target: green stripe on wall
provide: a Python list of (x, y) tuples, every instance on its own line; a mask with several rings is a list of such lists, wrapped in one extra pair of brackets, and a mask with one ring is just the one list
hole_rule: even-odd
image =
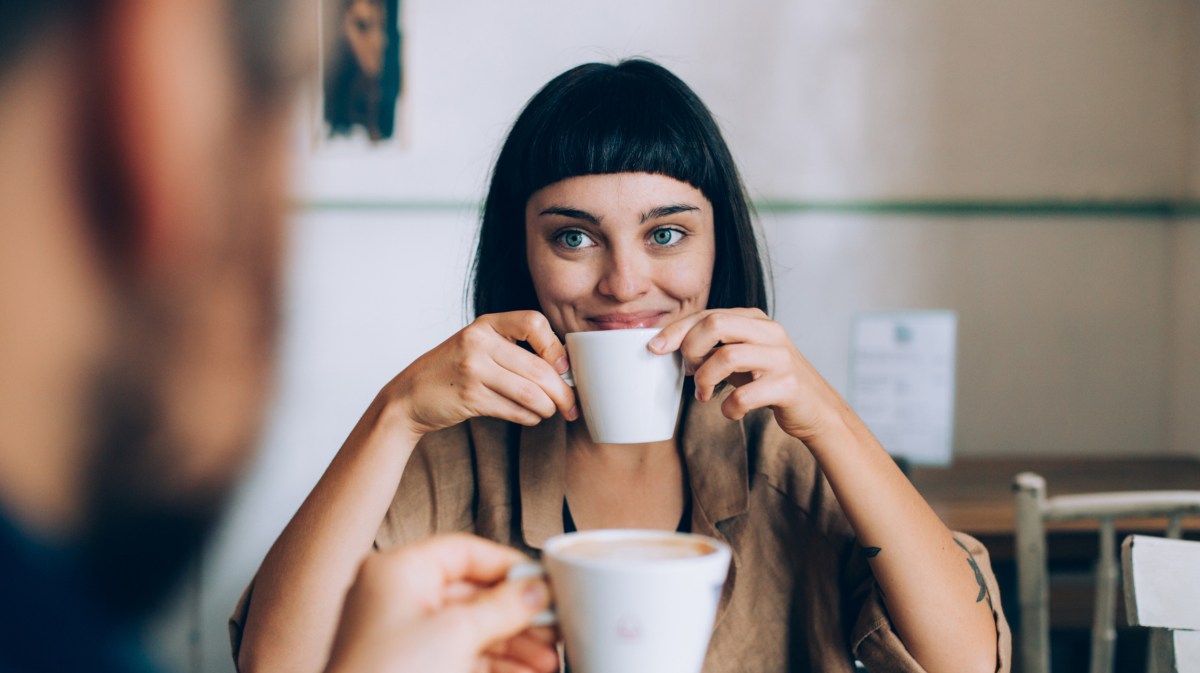
[(765, 200), (755, 204), (761, 213), (796, 213), (800, 212), (899, 215), (994, 217), (1098, 217), (1162, 219), (1184, 215), (1190, 209), (1193, 214), (1200, 211), (1200, 204), (1181, 202), (1149, 200), (1145, 201), (997, 200), (896, 201), (783, 201)]
[[(828, 214), (906, 215), (940, 217), (1100, 217), (1162, 219), (1176, 217), (1200, 217), (1200, 202), (1161, 200), (1124, 200), (1102, 201), (1078, 200), (986, 200), (872, 201), (792, 200), (767, 198), (753, 202), (759, 213), (780, 214), (808, 213)], [(307, 212), (476, 212), (480, 204), (470, 201), (437, 200), (314, 200), (294, 203), (294, 209)]]
[(325, 212), (329, 211), (372, 212), (454, 212), (468, 211), (475, 212), (479, 209), (479, 203), (470, 201), (402, 200), (389, 201), (379, 200), (314, 200), (293, 202), (293, 208), (300, 211)]

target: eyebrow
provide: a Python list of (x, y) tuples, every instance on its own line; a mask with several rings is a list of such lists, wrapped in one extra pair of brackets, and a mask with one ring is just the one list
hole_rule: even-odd
[(696, 206), (687, 204), (674, 204), (670, 205), (657, 207), (643, 214), (641, 220), (643, 224), (651, 220), (685, 212), (697, 211), (700, 209)]
[[(573, 208), (558, 206), (552, 206), (540, 212), (539, 215), (555, 215), (585, 221), (595, 226), (599, 226), (602, 219), (588, 212)], [(641, 223), (645, 223), (651, 220), (685, 212), (700, 211), (697, 206), (686, 204), (673, 204), (654, 208), (641, 215)]]
[(557, 215), (573, 219), (582, 220), (598, 227), (601, 219), (592, 214), (582, 210), (572, 208), (556, 206), (552, 206), (540, 212), (540, 215)]

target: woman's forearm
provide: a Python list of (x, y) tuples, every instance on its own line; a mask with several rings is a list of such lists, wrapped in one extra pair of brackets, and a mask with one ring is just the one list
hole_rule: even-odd
[[(572, 419), (576, 413), (574, 391), (559, 377), (567, 368), (566, 352), (544, 316), (533, 310), (484, 315), (412, 363), (387, 384), (364, 415), (314, 489), (269, 552), (256, 578), (237, 661), (243, 673), (280, 670), (290, 673), (323, 670), (331, 648), (343, 601), (392, 501), (406, 465), (420, 436), (478, 417), (490, 417), (531, 426), (558, 413)], [(530, 355), (518, 342), (530, 343), (539, 356)]]
[(244, 629), (237, 665), (243, 673), (270, 671), (314, 672), (323, 670), (332, 643), (344, 597), (365, 554), (369, 552), (379, 526), (393, 498), (405, 466), (418, 438), (393, 416), (382, 395), (366, 411), (317, 484), (267, 554), (257, 575)]
[(907, 650), (931, 673), (994, 672), (996, 664), (997, 633), (989, 597), (975, 563), (899, 469), (861, 420), (845, 405), (824, 431), (807, 440), (870, 560), (871, 568), (886, 598), (888, 611)]

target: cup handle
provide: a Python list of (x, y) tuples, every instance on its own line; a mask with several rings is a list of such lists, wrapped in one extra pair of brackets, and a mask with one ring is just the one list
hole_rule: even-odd
[[(546, 575), (544, 567), (539, 563), (531, 561), (514, 564), (508, 571), (506, 577), (506, 581), (515, 581), (535, 577), (542, 577)], [(531, 626), (537, 627), (553, 625), (557, 623), (557, 617), (553, 608), (548, 608), (542, 612), (534, 616), (531, 622)], [(573, 385), (573, 381), (567, 382)]]

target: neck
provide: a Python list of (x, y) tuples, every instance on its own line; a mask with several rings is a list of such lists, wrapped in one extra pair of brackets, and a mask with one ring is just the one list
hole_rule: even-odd
[(583, 420), (567, 424), (567, 446), (569, 454), (595, 464), (601, 464), (614, 469), (622, 469), (630, 471), (642, 471), (648, 466), (664, 460), (678, 460), (679, 448), (675, 439), (639, 444), (601, 444), (593, 442)]
[(680, 450), (675, 440), (641, 444), (623, 445), (597, 444), (592, 441), (582, 423), (569, 424), (566, 484), (565, 494), (578, 530), (601, 528), (641, 528), (673, 531), (678, 525), (685, 506), (687, 476)]

